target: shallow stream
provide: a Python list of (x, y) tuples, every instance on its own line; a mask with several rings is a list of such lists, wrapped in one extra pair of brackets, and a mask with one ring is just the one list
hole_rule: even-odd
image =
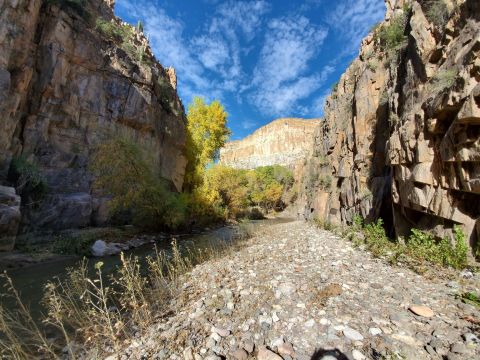
[[(9, 276), (12, 280), (16, 289), (20, 292), (22, 300), (29, 306), (33, 316), (38, 319), (43, 311), (43, 307), (41, 303), (46, 283), (56, 278), (62, 279), (65, 278), (68, 269), (76, 266), (82, 259), (75, 257), (71, 257), (33, 265), (8, 271), (7, 272)], [(226, 226), (213, 230), (198, 235), (189, 235), (177, 237), (177, 243), (181, 252), (188, 255), (188, 249), (214, 250), (220, 248), (233, 245), (239, 238), (240, 231), (238, 226)], [(165, 239), (154, 243), (150, 243), (134, 249), (124, 252), (128, 255), (138, 256), (141, 261), (146, 259), (146, 257), (155, 253), (155, 248), (171, 253), (171, 242), (174, 236), (169, 239)], [(120, 264), (120, 254), (106, 257), (88, 259), (88, 267), (93, 270), (95, 264), (99, 261), (103, 261), (102, 272), (106, 277), (114, 272)], [(248, 221), (247, 226), (254, 230), (261, 227), (292, 221), (291, 219), (281, 218)], [(11, 301), (3, 299), (3, 303), (12, 311), (15, 303)], [(0, 292), (4, 294), (5, 290), (3, 286), (4, 279), (0, 279)]]

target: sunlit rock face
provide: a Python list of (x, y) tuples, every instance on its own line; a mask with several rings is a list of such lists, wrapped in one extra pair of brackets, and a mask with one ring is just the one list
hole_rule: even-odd
[(472, 245), (479, 240), (480, 228), (480, 3), (476, 0), (446, 1), (451, 14), (445, 26), (439, 27), (430, 22), (426, 2), (414, 1), (388, 0), (385, 25), (404, 12), (406, 16), (405, 43), (392, 52), (383, 51), (376, 36), (371, 34), (363, 40), (358, 56), (342, 76), (336, 90), (326, 100), (325, 119), (316, 132), (313, 156), (309, 159), (303, 182), (299, 205), (299, 216), (307, 218), (317, 217), (336, 224), (351, 223), (355, 212), (370, 220), (383, 217), (391, 235), (406, 236), (412, 227), (433, 231), (440, 236), (450, 235), (455, 224), (461, 225)]
[(96, 145), (118, 136), (128, 137), (148, 152), (159, 175), (170, 181), (173, 188), (181, 190), (185, 169), (185, 119), (184, 108), (175, 91), (176, 77), (174, 69), (164, 69), (153, 57), (147, 39), (141, 31), (132, 29), (134, 34), (127, 49), (120, 39), (109, 39), (98, 30), (95, 23), (100, 18), (106, 21), (113, 19), (120, 26), (120, 20), (113, 18), (113, 1), (94, 0), (86, 1), (85, 14), (67, 6), (48, 5), (46, 1), (28, 0), (17, 1), (7, 0), (2, 6), (0, 20), (0, 184), (9, 185), (9, 170), (12, 158), (22, 156), (37, 165), (47, 184), (47, 194), (36, 204), (22, 204), (22, 231), (38, 229), (60, 229), (101, 224), (105, 221), (105, 200), (92, 189), (92, 177), (88, 169), (89, 162)]
[(313, 145), (313, 134), (316, 128), (320, 123), (320, 119), (312, 119), (308, 120), (302, 119), (285, 118), (275, 120), (257, 130), (251, 135), (241, 140), (228, 142), (220, 153), (220, 162), (225, 165), (241, 169), (252, 169), (260, 166), (275, 165), (281, 165), (296, 169), (297, 174), (304, 163)]

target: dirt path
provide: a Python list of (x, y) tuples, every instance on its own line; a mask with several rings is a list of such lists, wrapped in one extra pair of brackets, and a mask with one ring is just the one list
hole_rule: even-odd
[[(476, 308), (456, 300), (454, 296), (466, 282), (479, 284), (478, 274), (474, 279), (440, 280), (432, 281), (400, 267), (393, 267), (363, 251), (352, 247), (350, 242), (303, 222), (295, 222), (269, 227), (250, 240), (247, 247), (229, 257), (208, 262), (196, 267), (186, 281), (175, 305), (176, 314), (152, 326), (149, 333), (132, 341), (120, 358), (141, 359), (210, 359), (229, 358), (241, 360), (249, 358), (270, 359), (310, 359), (317, 349), (336, 349), (349, 359), (385, 358), (420, 359), (480, 359), (479, 327), (471, 322), (480, 319), (480, 313)], [(417, 316), (408, 308), (415, 304), (426, 306), (434, 312), (432, 317)]]

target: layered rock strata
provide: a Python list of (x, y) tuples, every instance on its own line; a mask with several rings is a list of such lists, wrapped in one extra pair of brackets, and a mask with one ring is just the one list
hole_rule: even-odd
[[(325, 120), (317, 130), (315, 137), (314, 153), (308, 164), (302, 191), (299, 214), (307, 218), (317, 217), (336, 224), (352, 222), (355, 213), (359, 213), (369, 221), (382, 217), (391, 235), (406, 236), (412, 227), (433, 231), (440, 236), (450, 235), (455, 224), (461, 225), (473, 247), (480, 237), (480, 4), (477, 0), (422, 2), (418, 1), (386, 0), (387, 11), (385, 20), (381, 26), (387, 27), (400, 19), (405, 18), (404, 42), (394, 48), (386, 49), (378, 28), (363, 40), (359, 55), (342, 76), (335, 91), (326, 99)], [(435, 16), (434, 4), (445, 11), (441, 14), (445, 18)]]
[[(59, 229), (88, 226), (106, 222), (104, 199), (92, 190), (92, 177), (88, 170), (89, 159), (97, 144), (118, 136), (127, 137), (151, 154), (159, 175), (170, 181), (176, 189), (181, 190), (186, 161), (184, 155), (185, 133), (185, 118), (183, 105), (176, 93), (176, 77), (173, 69), (165, 69), (155, 60), (142, 30), (127, 26), (113, 15), (113, 1), (87, 0), (82, 2), (21, 0), (5, 0), (0, 6), (0, 162), (0, 183), (9, 184), (12, 159), (21, 157), (38, 168), (41, 176), (46, 184), (46, 194), (39, 203), (22, 205), (22, 231), (41, 229)], [(104, 33), (111, 28), (128, 32), (128, 37), (109, 34)], [(100, 31), (102, 23), (108, 30)]]
[(241, 140), (228, 142), (220, 153), (220, 162), (228, 166), (241, 169), (252, 169), (260, 166), (275, 165), (274, 164), (293, 167), (298, 164), (302, 164), (313, 146), (313, 134), (320, 121), (319, 119), (312, 119), (308, 120), (302, 119), (285, 118), (275, 120), (257, 130), (252, 134)]

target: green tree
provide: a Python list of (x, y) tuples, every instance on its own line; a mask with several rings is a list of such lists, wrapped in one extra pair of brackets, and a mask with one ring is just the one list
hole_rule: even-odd
[(175, 193), (169, 190), (167, 182), (158, 175), (152, 166), (153, 160), (149, 159), (144, 151), (134, 142), (128, 139), (119, 137), (98, 146), (92, 158), (90, 168), (95, 175), (94, 186), (111, 197), (110, 208), (113, 213), (126, 210), (132, 212), (134, 224), (149, 228), (176, 228), (184, 223), (186, 211), (187, 200), (183, 195)]
[(226, 125), (228, 116), (223, 106), (216, 100), (207, 105), (201, 97), (195, 97), (188, 108), (187, 123), (187, 141), (186, 145), (187, 149), (186, 153), (188, 162), (185, 177), (185, 190), (190, 191), (202, 184), (204, 174), (206, 167), (214, 161), (218, 156), (220, 147), (223, 147), (230, 133)]

